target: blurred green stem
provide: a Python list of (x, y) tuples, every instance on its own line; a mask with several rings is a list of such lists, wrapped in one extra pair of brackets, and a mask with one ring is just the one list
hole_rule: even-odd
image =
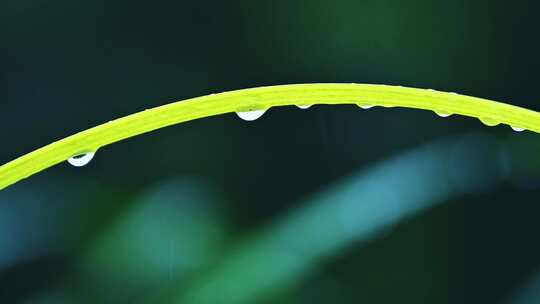
[(364, 172), (353, 175), (326, 190), (307, 199), (305, 206), (287, 215), (273, 224), (270, 228), (255, 235), (253, 239), (242, 244), (223, 257), (221, 263), (198, 277), (192, 284), (163, 297), (163, 303), (253, 303), (269, 294), (286, 289), (297, 283), (310, 272), (316, 263), (341, 251), (353, 242), (368, 240), (382, 230), (398, 223), (404, 219), (434, 205), (470, 192), (478, 191), (493, 184), (499, 176), (498, 160), (499, 148), (493, 140), (479, 136), (442, 141), (424, 146), (374, 166)]

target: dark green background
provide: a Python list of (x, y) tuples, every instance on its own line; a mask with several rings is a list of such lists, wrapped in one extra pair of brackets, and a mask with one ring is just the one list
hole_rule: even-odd
[[(199, 271), (173, 283), (165, 277), (162, 284), (128, 283), (130, 274), (120, 272), (112, 279), (104, 269), (94, 269), (93, 278), (84, 267), (84, 259), (97, 239), (106, 234), (140, 197), (161, 183), (175, 179), (202, 179), (217, 190), (217, 215), (223, 223), (223, 251), (248, 238), (254, 238), (292, 210), (305, 206), (305, 198), (373, 165), (427, 143), (451, 136), (482, 134), (503, 146), (507, 154), (495, 159), (494, 167), (504, 167), (508, 176), (491, 188), (455, 197), (397, 223), (375, 239), (350, 245), (313, 265), (317, 270), (297, 279), (291, 288), (270, 288), (255, 302), (260, 303), (519, 303), (512, 299), (540, 273), (539, 215), (540, 173), (540, 137), (530, 132), (516, 133), (504, 126), (488, 128), (472, 118), (456, 117), (442, 119), (427, 111), (376, 108), (367, 112), (351, 105), (317, 106), (305, 111), (290, 107), (270, 109), (258, 122), (247, 123), (230, 114), (185, 123), (133, 138), (100, 150), (92, 164), (78, 169), (62, 163), (0, 193), (0, 255), (12, 255), (10, 263), (0, 264), (0, 303), (47, 303), (39, 297), (53, 289), (67, 303), (150, 303), (174, 289), (187, 290)], [(493, 99), (539, 110), (538, 72), (540, 65), (538, 2), (534, 1), (89, 1), (3, 0), (0, 4), (0, 164), (54, 141), (104, 122), (148, 108), (191, 97), (255, 86), (295, 83), (328, 82), (378, 83), (437, 89)], [(195, 238), (200, 232), (195, 224), (189, 233)], [(137, 253), (111, 249), (121, 256)], [(152, 247), (152, 238), (141, 241)], [(479, 167), (479, 174), (493, 168)], [(522, 303), (537, 303), (538, 297)]]

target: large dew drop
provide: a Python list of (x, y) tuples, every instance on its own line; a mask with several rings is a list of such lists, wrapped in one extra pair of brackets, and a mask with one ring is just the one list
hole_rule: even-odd
[(443, 117), (448, 117), (452, 115), (453, 114), (445, 111), (440, 111), (436, 110), (435, 112), (438, 116)]
[(512, 126), (511, 127), (512, 129), (517, 132), (521, 132), (525, 130), (526, 129), (518, 127)]
[(246, 121), (253, 121), (259, 118), (264, 114), (266, 110), (255, 110), (251, 111), (241, 112), (236, 112), (237, 115), (242, 119)]
[(363, 109), (369, 109), (374, 107), (376, 105), (366, 104), (359, 104), (357, 105)]
[(68, 162), (72, 165), (76, 167), (80, 167), (84, 166), (90, 162), (93, 158), (95, 154), (94, 152), (88, 152), (88, 153), (77, 155), (72, 157), (68, 159)]
[(479, 119), (484, 125), (489, 126), (495, 126), (501, 123), (497, 121), (489, 118), (479, 118)]
[(313, 105), (297, 105), (298, 108), (303, 109), (307, 109), (311, 107)]

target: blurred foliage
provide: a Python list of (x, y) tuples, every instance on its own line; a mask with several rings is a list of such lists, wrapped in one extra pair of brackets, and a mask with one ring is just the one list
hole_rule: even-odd
[[(231, 294), (259, 303), (459, 303), (537, 303), (540, 246), (537, 242), (540, 176), (539, 137), (530, 133), (514, 133), (506, 128), (488, 128), (464, 116), (444, 119), (423, 111), (396, 109), (360, 110), (353, 106), (316, 106), (304, 111), (292, 107), (272, 109), (255, 123), (248, 124), (231, 114), (195, 121), (141, 136), (101, 150), (91, 164), (80, 169), (61, 164), (0, 193), (0, 303), (141, 303), (190, 299), (193, 294), (219, 302)], [(317, 1), (79, 1), (7, 0), (0, 2), (0, 125), (2, 144), (0, 159), (2, 163), (70, 134), (143, 109), (194, 96), (260, 85), (313, 82), (357, 82), (395, 84), (452, 91), (504, 101), (539, 111), (536, 69), (539, 65), (537, 2), (529, 1)], [(385, 225), (368, 227), (379, 232), (362, 241), (327, 247), (340, 239), (328, 229), (332, 223), (309, 212), (324, 204), (322, 215), (332, 216), (332, 203), (350, 205), (346, 213), (354, 225), (372, 209)], [(433, 158), (406, 159), (418, 147), (450, 137), (457, 138), (473, 132), (480, 138), (433, 154)], [(369, 176), (373, 169), (403, 158), (405, 171), (389, 169), (369, 183), (382, 195), (364, 196), (353, 178)], [(398, 181), (399, 188), (414, 196), (431, 198), (423, 208), (388, 189)], [(465, 156), (477, 162), (445, 157), (453, 151), (481, 151)], [(292, 257), (272, 255), (293, 246), (302, 252)], [(431, 162), (436, 171), (415, 169), (415, 163)], [(266, 251), (265, 242), (280, 242), (277, 251)], [(405, 206), (412, 209), (405, 217), (394, 217)], [(463, 182), (463, 188), (449, 187), (448, 180)], [(452, 189), (440, 196), (428, 196), (438, 189)], [(423, 189), (414, 181), (424, 181), (422, 173), (428, 177)], [(424, 172), (412, 177), (402, 172)], [(205, 285), (215, 279), (219, 285)], [(354, 203), (363, 196), (361, 206)]]

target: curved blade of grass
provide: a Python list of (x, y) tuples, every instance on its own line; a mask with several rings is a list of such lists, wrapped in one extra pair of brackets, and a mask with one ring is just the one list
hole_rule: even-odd
[(48, 145), (14, 160), (0, 167), (0, 190), (40, 171), (80, 154), (96, 151), (100, 148), (115, 142), (144, 133), (171, 125), (200, 118), (232, 112), (241, 112), (253, 110), (264, 110), (274, 106), (318, 104), (345, 104), (376, 105), (388, 107), (403, 107), (424, 109), (446, 114), (457, 114), (479, 118), (490, 124), (502, 123), (540, 133), (540, 113), (511, 105), (479, 98), (430, 90), (382, 85), (358, 84), (294, 84), (246, 89), (199, 97), (173, 103), (136, 113), (89, 129)]

